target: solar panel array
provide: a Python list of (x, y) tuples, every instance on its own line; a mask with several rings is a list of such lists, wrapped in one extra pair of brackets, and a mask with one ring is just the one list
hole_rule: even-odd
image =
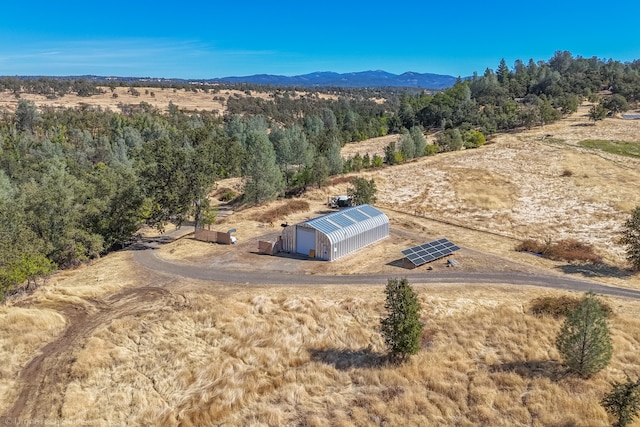
[(640, 119), (640, 114), (622, 114), (622, 118), (627, 119)]
[(460, 250), (460, 248), (450, 241), (444, 238), (430, 242), (401, 251), (409, 261), (411, 261), (416, 267), (451, 254), (456, 251)]

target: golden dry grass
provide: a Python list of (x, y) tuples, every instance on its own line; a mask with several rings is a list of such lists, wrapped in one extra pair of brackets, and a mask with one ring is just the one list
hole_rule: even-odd
[[(365, 174), (375, 178), (379, 189), (378, 202), (382, 206), (443, 220), (517, 239), (529, 238), (558, 240), (572, 238), (592, 245), (606, 261), (615, 265), (624, 264), (624, 251), (617, 241), (621, 224), (627, 219), (631, 209), (640, 204), (640, 160), (616, 156), (594, 150), (587, 150), (576, 145), (579, 141), (590, 138), (617, 140), (635, 140), (640, 132), (640, 122), (620, 119), (609, 119), (591, 127), (582, 111), (558, 123), (518, 134), (497, 135), (494, 143), (478, 149), (438, 155), (395, 167)], [(572, 171), (571, 176), (562, 176), (565, 170)]]
[(0, 306), (0, 354), (2, 358), (2, 364), (0, 364), (0, 393), (3, 397), (0, 401), (0, 413), (11, 402), (16, 398), (20, 388), (17, 383), (17, 373), (37, 354), (40, 349), (62, 331), (66, 324), (65, 318), (60, 312), (40, 307), (26, 308), (20, 307)]
[(639, 362), (640, 327), (637, 304), (615, 300), (616, 315), (612, 321), (615, 351), (612, 366), (588, 381), (563, 376), (553, 343), (560, 321), (529, 315), (528, 301), (549, 292), (505, 287), (480, 289), (457, 285), (417, 287), (426, 326), (422, 350), (408, 364), (397, 367), (384, 364), (384, 346), (378, 331), (384, 296), (382, 286), (346, 289), (339, 287), (260, 289), (235, 287), (235, 293), (217, 296), (206, 293), (207, 284), (194, 282), (180, 307), (168, 302), (151, 313), (124, 315), (101, 325), (76, 353), (59, 414), (54, 407), (43, 417), (71, 423), (89, 422), (93, 425), (298, 425), (510, 425), (608, 425), (606, 415), (597, 403), (613, 379), (622, 379), (624, 371), (633, 370)]
[[(166, 113), (170, 102), (182, 109), (191, 111), (198, 110), (212, 111), (222, 115), (227, 111), (227, 99), (232, 98), (242, 98), (250, 96), (264, 99), (270, 99), (274, 93), (251, 91), (250, 95), (241, 90), (223, 89), (216, 93), (212, 89), (207, 93), (200, 89), (195, 92), (191, 90), (166, 88), (142, 87), (136, 87), (139, 95), (135, 96), (130, 93), (128, 87), (116, 87), (113, 91), (108, 87), (100, 87), (105, 93), (93, 95), (88, 97), (81, 97), (71, 93), (55, 99), (48, 99), (42, 95), (21, 93), (21, 99), (31, 100), (39, 107), (44, 106), (58, 108), (74, 108), (82, 106), (91, 106), (113, 111), (120, 111), (119, 104), (130, 105), (138, 105), (143, 101)], [(5, 108), (10, 111), (15, 111), (18, 100), (11, 91), (0, 91), (0, 109)], [(328, 94), (317, 94), (320, 99), (337, 99), (337, 96)], [(308, 96), (307, 92), (299, 92), (290, 95), (294, 98)], [(115, 93), (117, 97), (113, 97)]]

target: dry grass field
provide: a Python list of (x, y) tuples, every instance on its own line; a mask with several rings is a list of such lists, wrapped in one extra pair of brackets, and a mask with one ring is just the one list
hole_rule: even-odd
[[(143, 425), (184, 426), (225, 425), (393, 426), (397, 425), (494, 426), (607, 426), (612, 422), (598, 403), (613, 381), (623, 381), (625, 373), (640, 376), (640, 301), (605, 298), (615, 311), (610, 321), (615, 348), (611, 365), (588, 381), (565, 375), (554, 341), (562, 320), (531, 315), (531, 301), (539, 296), (569, 293), (525, 286), (452, 284), (444, 285), (416, 285), (425, 325), (421, 351), (402, 367), (385, 364), (383, 342), (378, 329), (384, 306), (383, 285), (349, 285), (349, 275), (371, 271), (400, 276), (407, 271), (394, 265), (406, 245), (444, 236), (464, 247), (457, 257), (463, 271), (509, 270), (584, 275), (611, 285), (640, 288), (640, 277), (626, 274), (623, 253), (615, 241), (615, 232), (640, 199), (640, 164), (636, 161), (578, 147), (582, 139), (637, 140), (640, 122), (608, 119), (591, 127), (581, 111), (560, 123), (525, 132), (499, 136), (481, 149), (441, 155), (361, 174), (376, 179), (380, 206), (389, 214), (394, 232), (383, 242), (330, 264), (253, 255), (259, 237), (277, 235), (280, 224), (260, 222), (262, 212), (284, 202), (233, 212), (220, 220), (219, 229), (237, 228), (239, 245), (219, 246), (184, 238), (157, 249), (158, 256), (171, 261), (237, 269), (344, 275), (344, 286), (263, 286), (200, 281), (151, 272), (136, 264), (133, 251), (119, 252), (72, 271), (58, 273), (34, 293), (15, 298), (0, 307), (0, 392), (0, 412), (11, 422), (106, 426)], [(570, 237), (592, 244), (608, 265), (601, 267), (570, 265), (512, 251), (524, 237), (556, 239)], [(323, 212), (327, 196), (346, 192), (347, 183), (307, 192), (310, 211), (290, 215), (280, 221), (292, 223)], [(241, 188), (238, 179), (219, 183), (219, 188)], [(434, 270), (445, 269), (443, 262), (435, 262)]]
[[(128, 87), (115, 87), (113, 91), (108, 87), (100, 87), (105, 93), (84, 97), (69, 94), (55, 99), (49, 99), (43, 95), (29, 94), (21, 94), (21, 99), (26, 99), (32, 101), (39, 107), (44, 106), (58, 108), (74, 108), (84, 106), (100, 107), (105, 110), (120, 111), (120, 105), (138, 105), (143, 101), (166, 113), (170, 102), (182, 109), (190, 111), (199, 110), (214, 111), (221, 115), (226, 111), (226, 101), (233, 97), (241, 98), (249, 96), (242, 90), (222, 89), (216, 93), (211, 90), (206, 92), (196, 87), (196, 91), (181, 89), (149, 87), (136, 87), (138, 95), (131, 94)], [(14, 94), (8, 91), (0, 91), (0, 110), (4, 108), (10, 111), (15, 111), (18, 101)], [(251, 91), (250, 96), (268, 99), (273, 93)], [(322, 99), (337, 99), (337, 96), (326, 94), (317, 94)], [(307, 92), (299, 92), (289, 95), (295, 97), (306, 96)]]

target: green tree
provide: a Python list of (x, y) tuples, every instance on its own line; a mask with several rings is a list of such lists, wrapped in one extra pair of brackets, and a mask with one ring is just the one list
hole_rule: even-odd
[(311, 172), (311, 178), (312, 182), (316, 184), (319, 188), (326, 183), (330, 171), (329, 164), (327, 158), (321, 155), (317, 155), (313, 164)]
[(569, 312), (556, 340), (556, 346), (563, 357), (565, 365), (573, 372), (583, 377), (589, 377), (603, 369), (609, 364), (612, 354), (612, 344), (606, 315), (602, 310), (596, 296), (590, 292), (585, 295), (578, 306)]
[(588, 115), (590, 120), (594, 121), (594, 123), (597, 121), (603, 120), (606, 116), (607, 112), (607, 109), (601, 104), (596, 104), (598, 105), (593, 105), (590, 109)]
[(265, 132), (254, 130), (247, 133), (246, 141), (248, 158), (244, 168), (245, 181), (244, 190), (244, 198), (248, 203), (258, 204), (275, 199), (284, 189), (284, 181), (281, 172), (276, 163), (276, 157), (274, 149)]
[(505, 85), (508, 83), (509, 75), (510, 75), (510, 71), (508, 67), (504, 58), (502, 58), (499, 64), (499, 66), (496, 73), (497, 74), (497, 78), (500, 84)]
[(579, 96), (571, 94), (566, 94), (558, 99), (556, 103), (559, 108), (561, 109), (561, 113), (567, 115), (565, 114), (576, 113), (580, 102)]
[(640, 411), (640, 380), (632, 381), (627, 374), (627, 379), (624, 383), (614, 382), (611, 391), (605, 395), (601, 402), (602, 405), (608, 413), (616, 417), (617, 421), (613, 426), (616, 427), (624, 427), (630, 424)]
[(384, 149), (384, 162), (389, 165), (392, 165), (396, 163), (396, 143), (395, 141), (391, 141)]
[(400, 139), (400, 151), (403, 155), (404, 159), (408, 160), (413, 159), (416, 155), (415, 148), (415, 144), (411, 134), (407, 132), (402, 135)]
[(415, 157), (421, 157), (425, 155), (425, 150), (427, 143), (426, 139), (421, 129), (417, 126), (410, 129), (410, 134), (414, 144), (414, 151)]
[(337, 140), (333, 140), (329, 145), (326, 155), (327, 162), (329, 170), (329, 175), (335, 175), (341, 173), (343, 170), (344, 163), (341, 154), (340, 145)]
[(46, 276), (54, 270), (55, 266), (44, 254), (51, 247), (32, 231), (26, 220), (25, 205), (22, 197), (19, 197), (11, 187), (2, 170), (0, 170), (0, 301), (2, 301), (6, 293), (25, 283), (29, 284), (35, 282), (38, 278)]
[(149, 224), (163, 229), (164, 225), (173, 218), (177, 218), (179, 224), (186, 217), (192, 206), (193, 199), (187, 191), (189, 185), (188, 168), (189, 161), (187, 152), (175, 142), (166, 137), (149, 141), (142, 146), (140, 151), (137, 155), (138, 160), (137, 164), (144, 194), (147, 198), (147, 206), (146, 219)]
[(410, 356), (417, 353), (420, 348), (420, 340), (424, 325), (420, 321), (420, 305), (416, 295), (406, 278), (400, 279), (395, 278), (388, 280), (385, 290), (386, 298), (385, 308), (387, 312), (387, 317), (381, 320), (381, 331), (392, 360), (396, 362), (406, 361)]
[(603, 101), (603, 106), (608, 110), (614, 114), (620, 113), (628, 110), (628, 105), (627, 101), (623, 96), (618, 94), (615, 94), (608, 98)]
[(633, 210), (630, 218), (623, 224), (622, 238), (619, 240), (622, 244), (626, 245), (627, 259), (631, 262), (633, 270), (640, 271), (640, 205)]
[(33, 132), (35, 125), (39, 118), (36, 107), (33, 101), (26, 100), (20, 99), (17, 106), (16, 110), (15, 115), (16, 126), (19, 131), (24, 131)]
[(441, 151), (445, 152), (456, 151), (460, 150), (463, 146), (463, 140), (460, 131), (457, 129), (448, 129), (439, 133), (436, 137), (436, 144), (440, 147)]
[(347, 195), (351, 198), (353, 205), (372, 204), (377, 201), (376, 194), (377, 190), (375, 182), (373, 179), (367, 180), (363, 178), (357, 177), (352, 180), (351, 185), (347, 190)]

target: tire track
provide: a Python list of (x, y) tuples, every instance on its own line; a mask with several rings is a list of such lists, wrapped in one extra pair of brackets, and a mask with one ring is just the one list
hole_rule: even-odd
[(18, 382), (22, 386), (21, 391), (12, 408), (0, 417), (0, 425), (13, 425), (22, 422), (45, 425), (50, 419), (60, 418), (65, 399), (66, 389), (69, 383), (77, 352), (82, 349), (86, 341), (98, 327), (109, 324), (114, 319), (153, 312), (161, 306), (172, 305), (181, 305), (183, 302), (169, 291), (157, 286), (145, 286), (126, 289), (103, 300), (90, 301), (96, 310), (95, 312), (72, 305), (63, 310), (69, 325), (58, 338), (42, 348), (40, 354), (30, 361), (21, 371)]

